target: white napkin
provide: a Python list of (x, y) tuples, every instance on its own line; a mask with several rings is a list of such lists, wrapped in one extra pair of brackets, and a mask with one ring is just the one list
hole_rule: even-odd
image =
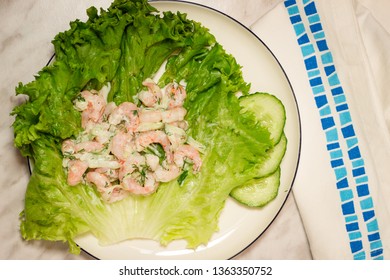
[(302, 132), (302, 147), (299, 167), (293, 191), (307, 234), (314, 259), (390, 259), (390, 173), (387, 169), (390, 165), (390, 97), (387, 93), (390, 85), (386, 70), (390, 68), (390, 0), (287, 0), (278, 5), (252, 26), (253, 32), (258, 35), (272, 51), (286, 72), (296, 96), (301, 118)]

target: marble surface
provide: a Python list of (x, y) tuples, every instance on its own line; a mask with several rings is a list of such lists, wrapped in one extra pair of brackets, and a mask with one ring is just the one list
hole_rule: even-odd
[[(22, 210), (24, 194), (29, 177), (27, 162), (13, 146), (13, 133), (12, 128), (13, 118), (10, 114), (12, 108), (23, 101), (25, 97), (15, 95), (14, 89), (18, 82), (28, 82), (32, 80), (34, 75), (43, 67), (53, 53), (51, 42), (52, 38), (59, 32), (68, 29), (69, 22), (77, 18), (82, 20), (86, 18), (85, 10), (92, 5), (105, 8), (109, 6), (111, 1), (105, 0), (58, 0), (54, 1), (44, 0), (0, 0), (0, 60), (3, 64), (0, 68), (0, 127), (1, 131), (0, 146), (0, 196), (1, 200), (0, 211), (0, 259), (4, 260), (9, 259), (72, 259), (87, 260), (92, 258), (88, 255), (83, 253), (77, 256), (69, 254), (65, 244), (40, 241), (26, 242), (22, 240), (19, 231), (19, 214)], [(239, 260), (252, 259), (296, 259), (300, 260), (311, 259), (310, 249), (293, 195), (290, 194), (285, 206), (265, 233), (247, 249), (234, 258)], [(191, 0), (197, 3), (204, 4), (224, 12), (249, 27), (258, 20), (269, 10), (281, 0)]]

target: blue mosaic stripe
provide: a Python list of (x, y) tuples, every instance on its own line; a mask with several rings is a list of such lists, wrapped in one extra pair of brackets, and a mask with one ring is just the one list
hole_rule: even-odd
[[(383, 248), (380, 236), (378, 224), (375, 214), (374, 205), (370, 192), (364, 161), (360, 152), (359, 143), (354, 128), (346, 97), (335, 67), (332, 54), (327, 43), (325, 35), (314, 0), (302, 0), (305, 18), (310, 30), (308, 34), (300, 10), (295, 0), (285, 0), (284, 4), (287, 10), (301, 50), (315, 102), (319, 112), (322, 126), (327, 142), (327, 147), (330, 157), (330, 163), (336, 178), (336, 187), (339, 191), (341, 206), (341, 210), (345, 220), (345, 226), (349, 241), (350, 249), (354, 259), (367, 259), (363, 244), (363, 237), (360, 227), (357, 206), (361, 210), (364, 222), (369, 236), (365, 237), (370, 245), (370, 258), (375, 259), (383, 259)], [(351, 186), (346, 165), (347, 160), (351, 165), (354, 185)], [(346, 143), (348, 156), (344, 155), (340, 142)], [(335, 111), (341, 127), (336, 126), (333, 111)], [(330, 89), (330, 93), (325, 90), (324, 79)], [(329, 103), (329, 96), (333, 99), (334, 105)], [(325, 73), (326, 78), (322, 79), (321, 70)], [(321, 62), (322, 68), (318, 67)]]

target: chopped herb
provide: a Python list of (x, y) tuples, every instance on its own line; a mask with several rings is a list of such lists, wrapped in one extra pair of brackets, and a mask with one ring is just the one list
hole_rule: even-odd
[(178, 182), (180, 186), (182, 186), (184, 181), (188, 175), (188, 170), (184, 170), (180, 175), (177, 180), (177, 182)]
[(145, 149), (145, 152), (152, 154), (160, 158), (160, 163), (166, 159), (166, 155), (164, 150), (161, 144), (155, 143), (151, 144)]

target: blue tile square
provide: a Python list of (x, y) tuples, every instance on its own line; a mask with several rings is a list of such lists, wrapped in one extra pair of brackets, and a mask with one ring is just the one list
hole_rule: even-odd
[(346, 177), (340, 180), (336, 183), (337, 189), (340, 189), (349, 187), (348, 179)]
[(322, 28), (322, 24), (320, 23), (316, 23), (311, 25), (310, 24), (310, 29), (312, 33), (316, 33), (316, 32), (324, 30)]
[(336, 142), (337, 143), (331, 143), (327, 145), (327, 150), (332, 150), (340, 148), (340, 144)]
[(312, 24), (320, 21), (320, 18), (318, 14), (314, 14), (308, 17), (308, 19), (310, 24)]
[(341, 95), (334, 96), (334, 101), (336, 104), (337, 105), (341, 104), (346, 102), (346, 99), (345, 94), (339, 94)]
[[(298, 36), (304, 33), (305, 32), (305, 28), (303, 24), (304, 23), (297, 23), (293, 25), (296, 35)], [(299, 12), (297, 8), (297, 13)]]
[(362, 237), (362, 236), (361, 232), (357, 231), (358, 232), (352, 232), (347, 235), (349, 235), (349, 239), (352, 240), (361, 239)]
[(311, 57), (304, 59), (305, 66), (307, 70), (318, 69), (318, 64), (315, 56), (311, 56)]
[(355, 213), (355, 210), (353, 201), (348, 201), (350, 202), (345, 202), (347, 203), (342, 204), (342, 211), (343, 215), (350, 215)]
[(356, 260), (364, 260), (366, 259), (366, 255), (364, 251), (360, 251), (362, 252), (359, 252), (353, 255), (353, 259)]
[(361, 157), (360, 159), (355, 159), (357, 160), (352, 161), (352, 165), (354, 169), (355, 168), (361, 167), (365, 165), (364, 161)]
[(341, 190), (340, 193), (341, 200), (344, 202), (345, 201), (353, 199), (353, 194), (352, 190), (348, 189), (344, 190)]
[(366, 196), (370, 194), (368, 184), (361, 184), (363, 185), (359, 185), (356, 187), (357, 189), (358, 196), (361, 197)]
[(376, 249), (382, 249), (383, 245), (381, 241), (379, 239), (378, 241), (372, 242), (370, 244), (370, 249), (374, 251)]
[(327, 106), (321, 108), (319, 112), (320, 112), (320, 116), (322, 117), (331, 115), (331, 110), (329, 105), (325, 105)]
[(307, 4), (304, 8), (306, 15), (312, 15), (317, 13), (317, 10), (314, 2), (310, 2), (312, 3)]
[(339, 167), (339, 166), (343, 166), (344, 164), (344, 163), (343, 159), (334, 159), (336, 160), (331, 160), (331, 164), (332, 168)]
[(350, 245), (352, 253), (355, 253), (363, 249), (363, 245), (362, 241), (354, 241), (350, 242)]
[(330, 86), (333, 86), (331, 87), (335, 86), (340, 85), (340, 81), (338, 76), (337, 73), (333, 73), (332, 75), (328, 77), (328, 79)]
[(383, 249), (378, 249), (371, 252), (371, 257), (376, 257), (383, 254)]
[(371, 197), (369, 197), (365, 199), (361, 201), (360, 200), (360, 205), (363, 210), (365, 210), (372, 209), (373, 207), (373, 201)]
[(319, 77), (315, 78), (313, 78), (309, 80), (311, 86), (317, 86), (322, 84), (322, 79)]
[(358, 184), (367, 183), (368, 181), (368, 176), (366, 175), (364, 176), (362, 176), (358, 178), (355, 178), (355, 182)]
[(290, 19), (291, 23), (294, 24), (302, 21), (301, 16), (299, 15), (293, 15), (295, 16), (291, 16)]
[(327, 52), (321, 55), (321, 59), (323, 64), (328, 64), (333, 63), (333, 58), (331, 52)]
[(354, 129), (352, 125), (348, 125), (348, 126), (342, 128), (342, 133), (344, 138), (348, 138), (354, 136), (355, 136), (355, 134)]
[(353, 222), (353, 223), (346, 224), (346, 228), (348, 232), (353, 231), (359, 230), (359, 224), (357, 222)]
[(343, 89), (340, 85), (339, 87), (336, 87), (332, 89), (331, 90), (333, 96), (337, 95), (342, 94), (344, 93)]
[(299, 14), (299, 10), (297, 6), (295, 5), (293, 6), (291, 6), (287, 8), (288, 12), (290, 16), (292, 15)]
[(318, 109), (319, 108), (320, 108), (328, 104), (328, 101), (326, 95), (320, 95), (315, 97), (315, 101)]
[(325, 38), (325, 34), (322, 30), (321, 32), (318, 32), (314, 34), (314, 39), (316, 39), (316, 40)]
[(317, 68), (318, 69), (309, 70), (308, 73), (308, 77), (312, 78), (313, 77), (320, 76), (321, 74), (320, 70)]
[(344, 103), (346, 104), (342, 104), (337, 106), (336, 107), (337, 112), (341, 112), (349, 109), (348, 104)]
[(380, 240), (380, 236), (379, 232), (375, 232), (377, 233), (370, 234), (368, 235), (368, 239), (370, 242), (373, 241)]
[(306, 45), (301, 45), (301, 51), (303, 56), (305, 57), (311, 55), (315, 53), (315, 50), (312, 44), (304, 44)]
[(375, 217), (375, 211), (373, 210), (367, 210), (369, 211), (364, 211), (363, 214), (364, 221), (367, 221)]
[(296, 4), (296, 0), (285, 0), (284, 3), (285, 7), (288, 7), (293, 5)]
[(360, 150), (358, 146), (354, 146), (356, 147), (351, 148), (348, 152), (349, 157), (351, 160), (361, 158), (361, 155)]
[(326, 117), (321, 119), (322, 128), (325, 130), (329, 129), (330, 128), (335, 126), (335, 123), (333, 117)]
[(333, 65), (329, 65), (331, 66), (326, 66), (324, 69), (327, 76), (328, 76), (335, 72), (335, 66)]
[(345, 222), (348, 223), (353, 222), (358, 220), (358, 219), (357, 215), (352, 215), (350, 216), (346, 216), (345, 218)]
[(302, 36), (298, 38), (298, 44), (301, 45), (306, 44), (310, 42), (309, 38), (307, 34), (306, 34), (302, 35)]
[(365, 174), (365, 168), (363, 167), (358, 167), (360, 168), (356, 168), (352, 170), (352, 173), (354, 177), (357, 177)]
[(312, 91), (314, 95), (316, 95), (320, 93), (324, 93), (325, 91), (325, 89), (323, 85), (319, 85), (321, 86), (312, 87)]
[(345, 167), (341, 167), (341, 168), (334, 169), (334, 170), (337, 180), (339, 180), (343, 178), (343, 180), (345, 179), (346, 181), (347, 171)]
[(319, 40), (321, 41), (317, 41), (317, 46), (320, 51), (324, 51), (329, 49), (327, 44), (326, 40)]
[(357, 145), (358, 143), (357, 137), (352, 138), (347, 139), (347, 142), (346, 140), (348, 148), (350, 148)]
[(335, 159), (342, 158), (343, 154), (341, 149), (336, 150), (330, 152), (331, 159)]
[(377, 232), (379, 229), (378, 223), (376, 219), (368, 223), (367, 224), (367, 230), (370, 232)]
[(352, 119), (349, 111), (347, 111), (340, 113), (340, 117), (341, 125), (343, 125), (343, 126), (353, 121), (352, 120)]

